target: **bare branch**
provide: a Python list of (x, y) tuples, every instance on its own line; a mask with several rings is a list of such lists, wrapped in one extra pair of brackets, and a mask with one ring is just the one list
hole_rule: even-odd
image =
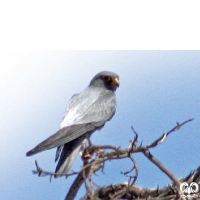
[(38, 162), (37, 164), (37, 160), (36, 162), (35, 160), (36, 170), (31, 171), (34, 173), (32, 174), (38, 174), (39, 177), (50, 176), (50, 180), (53, 176), (59, 175), (60, 176), (66, 176), (66, 177), (79, 174), (82, 170), (81, 170), (77, 172), (74, 171), (74, 172), (66, 174), (64, 173), (55, 173), (46, 171), (39, 167)]
[[(159, 144), (165, 141), (168, 135), (180, 129), (184, 125), (189, 122), (193, 120), (192, 118), (181, 123), (177, 123), (177, 125), (169, 131), (165, 133), (152, 143), (148, 145), (144, 145), (140, 144), (138, 147), (136, 144), (138, 140), (138, 135), (136, 131), (131, 127), (132, 130), (135, 135), (133, 139), (128, 147), (129, 148), (121, 149), (120, 147), (116, 147), (112, 145), (89, 145), (85, 150), (85, 152), (89, 152), (91, 155), (92, 160), (83, 160), (84, 164), (81, 170), (77, 172), (74, 172), (66, 174), (60, 174), (48, 172), (41, 169), (36, 160), (35, 164), (37, 169), (33, 171), (34, 174), (38, 174), (38, 176), (49, 176), (51, 182), (52, 177), (56, 175), (66, 176), (66, 177), (74, 175), (78, 175), (77, 176), (70, 188), (68, 193), (65, 198), (65, 200), (73, 200), (82, 184), (85, 182), (88, 194), (88, 198), (91, 199), (95, 196), (96, 200), (99, 197), (94, 193), (95, 189), (94, 188), (95, 184), (92, 180), (90, 176), (100, 169), (103, 171), (106, 160), (114, 160), (119, 159), (130, 158), (133, 164), (133, 166), (129, 171), (121, 172), (129, 178), (128, 184), (122, 187), (122, 183), (120, 186), (121, 188), (116, 190), (111, 194), (110, 192), (109, 197), (111, 199), (117, 199), (121, 198), (125, 196), (129, 193), (134, 191), (134, 194), (138, 193), (138, 194), (143, 190), (134, 186), (138, 176), (138, 169), (137, 164), (134, 159), (132, 155), (134, 153), (142, 153), (154, 164), (172, 180), (173, 184), (173, 188), (170, 188), (174, 196), (175, 193), (177, 198), (179, 196), (178, 189), (181, 183), (181, 180), (177, 179), (169, 170), (150, 153), (149, 149), (155, 147)], [(162, 189), (157, 188), (157, 196), (161, 197), (162, 195), (158, 194)], [(106, 152), (100, 151), (99, 153), (99, 149), (103, 149), (107, 150)], [(144, 191), (149, 193), (153, 192), (147, 189), (146, 189)], [(128, 175), (134, 171), (136, 175)], [(196, 174), (196, 180), (200, 179)], [(189, 180), (194, 176), (189, 176), (188, 179)], [(93, 153), (95, 153), (96, 157), (92, 156)], [(90, 185), (87, 184), (87, 179)], [(168, 188), (167, 192), (169, 190), (169, 186)], [(135, 189), (137, 188), (137, 192)]]
[[(172, 184), (166, 186), (161, 188), (158, 188), (160, 187), (148, 189), (150, 188), (143, 188), (133, 185), (129, 188), (128, 184), (122, 183), (124, 184), (114, 184), (96, 189), (94, 192), (94, 196), (93, 199), (110, 200), (114, 200), (111, 198), (115, 197), (115, 199), (119, 198), (129, 200), (137, 199), (140, 200), (144, 200), (144, 199), (148, 200), (153, 199), (166, 200), (170, 200), (181, 199), (177, 197), (177, 190), (176, 185)], [(200, 184), (200, 181), (196, 182), (194, 177), (200, 177), (200, 167), (199, 167), (188, 175), (191, 177), (191, 182), (195, 182), (199, 184)], [(91, 200), (88, 196), (88, 194), (87, 194), (80, 200)], [(196, 195), (200, 196), (200, 191), (198, 191)], [(179, 180), (181, 183), (182, 179)], [(184, 181), (187, 177), (183, 179)]]
[(134, 160), (132, 155), (130, 153), (130, 159), (132, 160), (135, 171), (135, 175), (130, 177), (131, 178), (133, 178), (133, 180), (131, 184), (130, 183), (131, 186), (135, 184), (139, 173), (138, 172), (138, 167), (136, 161)]
[[(79, 189), (86, 179), (90, 178), (92, 174), (96, 171), (98, 171), (101, 167), (101, 165), (98, 165), (94, 162), (91, 163), (94, 165), (90, 165), (86, 163), (85, 162), (85, 167), (84, 165), (81, 171), (76, 178), (70, 188), (67, 195), (66, 194), (65, 200), (73, 200), (75, 197)], [(89, 188), (86, 189), (89, 191)]]
[[(126, 175), (128, 178), (129, 176), (129, 180), (128, 183), (130, 186), (134, 185), (137, 179), (138, 175), (138, 167), (136, 162), (133, 158), (132, 154), (129, 154), (129, 157), (133, 163), (133, 166), (129, 171), (121, 172), (121, 174)], [(135, 171), (135, 175), (133, 175), (135, 176), (127, 175), (133, 171), (134, 169)], [(132, 179), (132, 184), (131, 182)]]
[(160, 162), (148, 151), (150, 150), (145, 149), (147, 150), (143, 151), (143, 154), (152, 162), (162, 171), (176, 184), (177, 188), (181, 188), (180, 187), (181, 182), (173, 175), (175, 174), (173, 174)]
[(149, 145), (146, 146), (146, 148), (152, 148), (163, 142), (166, 138), (167, 136), (173, 132), (177, 131), (178, 130), (184, 125), (189, 122), (193, 121), (194, 119), (195, 118), (190, 118), (192, 119), (189, 119), (180, 124), (180, 123), (177, 122), (177, 125), (169, 131), (166, 133), (165, 133), (155, 141)]

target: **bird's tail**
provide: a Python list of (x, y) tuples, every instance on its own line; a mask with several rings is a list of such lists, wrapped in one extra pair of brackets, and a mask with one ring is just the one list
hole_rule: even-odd
[(85, 141), (83, 137), (80, 137), (68, 143), (63, 146), (62, 151), (60, 155), (60, 157), (59, 154), (60, 148), (59, 146), (56, 155), (56, 161), (59, 156), (59, 159), (58, 163), (56, 167), (55, 173), (56, 173), (59, 175), (55, 175), (55, 177), (57, 177), (62, 176), (60, 174), (67, 174), (73, 163), (75, 159), (79, 152), (83, 150), (85, 146), (86, 140)]

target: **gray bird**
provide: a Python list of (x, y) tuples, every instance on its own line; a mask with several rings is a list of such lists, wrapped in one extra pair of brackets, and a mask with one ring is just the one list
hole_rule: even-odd
[(55, 172), (59, 174), (62, 173), (66, 174), (70, 168), (76, 156), (80, 151), (84, 149), (86, 139), (88, 139), (94, 131), (101, 129), (105, 124), (108, 121), (112, 118), (115, 113), (116, 107), (116, 98), (114, 93), (119, 86), (119, 76), (115, 73), (107, 71), (104, 71), (97, 74), (91, 81), (89, 85), (82, 93), (74, 95), (69, 102), (68, 107), (62, 122), (61, 121), (60, 130), (39, 144), (34, 148), (28, 152), (27, 152), (26, 156), (31, 156), (35, 154), (52, 148), (57, 147), (55, 161), (59, 160)]

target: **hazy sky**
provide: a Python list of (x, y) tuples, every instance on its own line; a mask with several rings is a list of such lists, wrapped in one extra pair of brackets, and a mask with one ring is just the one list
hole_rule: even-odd
[[(72, 182), (74, 177), (55, 179), (50, 183), (48, 177), (38, 177), (32, 174), (32, 170), (36, 168), (33, 161), (37, 160), (40, 166), (45, 170), (54, 171), (56, 164), (54, 163), (55, 149), (41, 153), (31, 157), (26, 157), (25, 153), (46, 138), (57, 131), (69, 100), (73, 94), (78, 93), (85, 89), (95, 74), (104, 70), (108, 70), (118, 73), (120, 77), (120, 87), (116, 93), (117, 99), (117, 111), (112, 120), (100, 131), (95, 132), (91, 137), (93, 144), (111, 144), (125, 148), (129, 145), (129, 141), (134, 137), (130, 127), (133, 126), (139, 134), (139, 142), (143, 141), (143, 144), (147, 144), (155, 140), (163, 133), (175, 126), (177, 121), (181, 122), (190, 118), (196, 119), (168, 137), (165, 142), (151, 151), (162, 163), (178, 177), (183, 177), (200, 165), (199, 158), (200, 149), (199, 142), (200, 116), (200, 51), (194, 51), (39, 51), (27, 52), (13, 51), (4, 53), (0, 65), (0, 122), (1, 142), (0, 149), (1, 155), (0, 159), (1, 163), (0, 168), (1, 173), (0, 188), (1, 198), (5, 200), (12, 199), (47, 199), (52, 200), (64, 198)], [(171, 182), (167, 176), (145, 158), (142, 154), (133, 154), (139, 168), (139, 176), (136, 185), (144, 187), (152, 187), (163, 186)], [(133, 166), (129, 160), (106, 162), (105, 174), (99, 173), (94, 178), (95, 183), (100, 186), (112, 183), (124, 182), (128, 179), (119, 173), (129, 169)], [(79, 156), (73, 166), (73, 170), (79, 170), (82, 163)], [(77, 199), (84, 195), (84, 186), (78, 194)]]

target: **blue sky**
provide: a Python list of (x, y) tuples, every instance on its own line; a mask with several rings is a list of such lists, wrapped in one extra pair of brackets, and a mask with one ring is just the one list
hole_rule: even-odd
[[(47, 177), (42, 178), (32, 174), (32, 170), (35, 169), (34, 161), (36, 160), (43, 169), (50, 171), (54, 171), (56, 164), (54, 163), (55, 149), (38, 154), (32, 157), (26, 157), (25, 153), (37, 144), (58, 130), (68, 102), (72, 95), (85, 89), (95, 74), (104, 70), (108, 70), (118, 73), (120, 77), (120, 87), (116, 93), (117, 99), (117, 111), (112, 120), (100, 131), (95, 132), (91, 137), (93, 144), (111, 144), (125, 148), (129, 145), (129, 141), (134, 137), (130, 127), (133, 126), (139, 134), (139, 142), (143, 141), (143, 144), (147, 144), (155, 140), (163, 133), (175, 126), (177, 121), (181, 122), (190, 118), (196, 119), (168, 137), (165, 142), (151, 151), (162, 163), (178, 177), (186, 176), (192, 170), (199, 166), (199, 154), (200, 150), (199, 141), (200, 119), (200, 51), (194, 51), (28, 51), (6, 51), (0, 62), (0, 96), (1, 100), (0, 109), (0, 133), (1, 142), (0, 149), (1, 153), (0, 162), (1, 177), (0, 184), (1, 199), (44, 199), (64, 199), (68, 189), (73, 181), (74, 177), (55, 179), (50, 183)], [(142, 155), (138, 153), (133, 155), (139, 167), (139, 176), (136, 185), (144, 187), (152, 187), (163, 186), (171, 182), (165, 175)], [(94, 178), (95, 183), (102, 185), (127, 181), (127, 178), (120, 174), (121, 171), (129, 170), (132, 166), (129, 160), (107, 162), (105, 169), (105, 174), (99, 173)], [(79, 156), (73, 166), (74, 171), (79, 169), (82, 163)], [(77, 199), (84, 195), (84, 186), (78, 193)]]

